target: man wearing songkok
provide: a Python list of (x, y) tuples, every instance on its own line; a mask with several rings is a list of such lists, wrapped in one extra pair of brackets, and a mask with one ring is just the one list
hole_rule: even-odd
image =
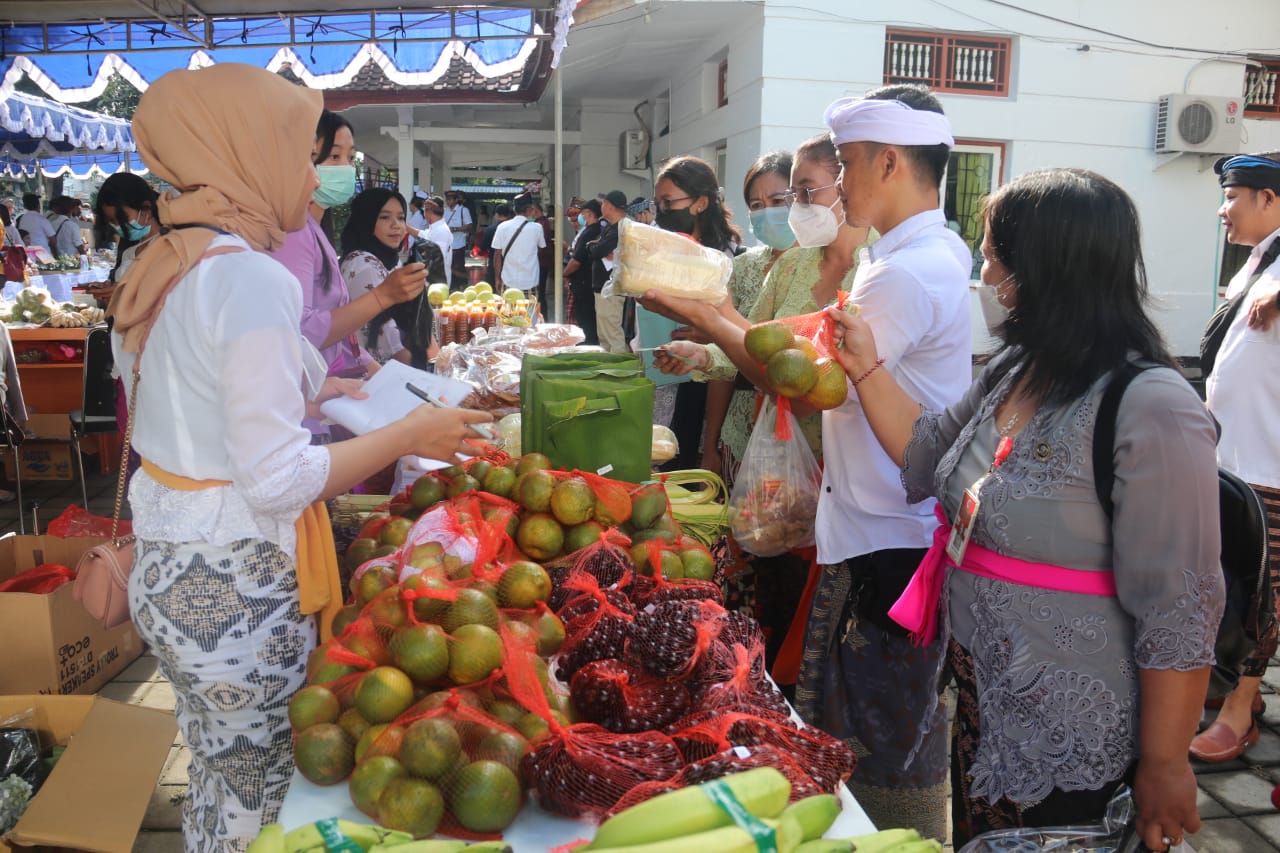
[(1258, 687), (1277, 646), (1276, 590), (1280, 589), (1280, 330), (1280, 206), (1280, 152), (1221, 158), (1214, 166), (1225, 196), (1219, 212), (1230, 244), (1252, 247), (1248, 260), (1229, 282), (1226, 301), (1209, 325), (1225, 329), (1215, 356), (1205, 365), (1207, 405), (1222, 427), (1217, 449), (1219, 465), (1252, 485), (1267, 509), (1270, 553), (1268, 581), (1250, 607), (1242, 640), (1253, 648), (1242, 661), (1219, 659), (1213, 671), (1210, 694), (1224, 703), (1214, 722), (1191, 742), (1191, 755), (1211, 763), (1234, 760), (1258, 740), (1257, 709), (1262, 706)]
[[(916, 827), (923, 834), (945, 839), (947, 739), (938, 689), (944, 639), (919, 647), (886, 614), (923, 558), (936, 526), (932, 500), (909, 506), (898, 469), (876, 439), (854, 393), (841, 407), (823, 413), (824, 470), (816, 521), (817, 558), (824, 570), (813, 599), (797, 696), (797, 710), (808, 721), (847, 741), (860, 758), (850, 787), (877, 827)], [(947, 226), (940, 204), (939, 189), (954, 140), (938, 100), (924, 87), (894, 85), (832, 103), (823, 116), (839, 152), (845, 217), (851, 227), (873, 227), (883, 236), (861, 256), (850, 297), (874, 328), (883, 365), (912, 397), (933, 410), (943, 410), (960, 398), (971, 382), (971, 346), (968, 286), (972, 253)]]

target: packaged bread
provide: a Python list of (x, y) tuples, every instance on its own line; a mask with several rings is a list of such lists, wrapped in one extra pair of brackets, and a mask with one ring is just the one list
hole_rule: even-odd
[(687, 236), (623, 218), (620, 222), (615, 289), (625, 295), (638, 296), (652, 290), (676, 297), (719, 303), (728, 296), (727, 286), (732, 270), (732, 261), (726, 253), (702, 246)]

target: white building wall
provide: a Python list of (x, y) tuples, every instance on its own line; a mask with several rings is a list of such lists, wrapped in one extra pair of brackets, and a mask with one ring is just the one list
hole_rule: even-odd
[[(803, 7), (785, 0), (765, 0), (762, 30), (759, 149), (788, 148), (821, 129), (821, 113), (829, 101), (882, 84), (885, 26), (932, 30), (972, 31), (1013, 37), (1012, 78), (1009, 98), (945, 94), (940, 96), (958, 139), (1005, 142), (1004, 180), (1037, 168), (1068, 166), (1090, 168), (1115, 180), (1133, 195), (1143, 221), (1145, 259), (1163, 327), (1177, 355), (1194, 355), (1201, 328), (1213, 306), (1222, 238), (1215, 214), (1221, 196), (1211, 169), (1213, 157), (1156, 155), (1153, 148), (1157, 98), (1165, 93), (1186, 92), (1240, 97), (1244, 70), (1238, 59), (1214, 58), (1213, 53), (1247, 50), (1280, 32), (1280, 5), (1272, 0), (1224, 0), (1208, 5), (1190, 0), (1075, 0), (1069, 3), (1028, 0), (1021, 5), (1044, 15), (1029, 14), (978, 0), (954, 0), (948, 9), (927, 0), (849, 3), (845, 0), (807, 0)], [(1244, 150), (1280, 149), (1280, 120), (1246, 120)], [(1151, 43), (1153, 47), (1050, 20), (1047, 15)], [(1172, 47), (1193, 47), (1202, 52), (1178, 51)], [(975, 332), (983, 330), (975, 309)]]
[[(652, 195), (652, 184), (648, 177), (621, 172), (620, 137), (625, 131), (637, 128), (637, 123), (633, 112), (636, 102), (605, 98), (584, 100), (578, 122), (581, 138), (577, 153), (576, 173), (570, 166), (570, 160), (566, 156), (566, 199), (576, 194), (584, 198), (591, 198), (614, 189), (622, 190), (629, 198)], [(566, 127), (571, 125), (566, 117)]]

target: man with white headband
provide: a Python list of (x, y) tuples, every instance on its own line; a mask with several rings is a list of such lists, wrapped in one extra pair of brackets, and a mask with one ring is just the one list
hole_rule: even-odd
[[(948, 739), (937, 688), (943, 640), (918, 648), (887, 614), (922, 559), (937, 527), (932, 501), (909, 505), (899, 470), (877, 441), (854, 393), (844, 405), (823, 413), (824, 470), (816, 523), (818, 561), (824, 567), (811, 610), (803, 664), (796, 694), (798, 711), (807, 720), (850, 743), (860, 757), (850, 788), (876, 825), (914, 827), (924, 834), (944, 839)], [(884, 368), (922, 404), (939, 411), (958, 401), (971, 382), (971, 344), (968, 287), (971, 251), (946, 225), (938, 193), (953, 142), (949, 124), (934, 96), (921, 86), (887, 86), (858, 99), (844, 98), (830, 105), (824, 117), (839, 152), (846, 222), (853, 227), (873, 227), (882, 235), (861, 257), (850, 297), (874, 329)], [(852, 384), (865, 379), (842, 362)]]
[[(1227, 298), (1210, 322), (1202, 347), (1202, 368), (1207, 375), (1205, 400), (1222, 428), (1217, 448), (1219, 465), (1252, 485), (1266, 507), (1269, 531), (1280, 529), (1280, 370), (1280, 321), (1280, 259), (1280, 152), (1222, 158), (1214, 165), (1225, 198), (1218, 212), (1230, 244), (1253, 247), (1248, 259), (1228, 284)], [(1190, 753), (1202, 761), (1217, 763), (1236, 759), (1259, 739), (1255, 711), (1262, 706), (1258, 688), (1278, 642), (1275, 594), (1280, 583), (1280, 538), (1271, 536), (1267, 583), (1262, 585), (1263, 594), (1249, 604), (1245, 627), (1225, 615), (1218, 648), (1229, 627), (1242, 641), (1241, 650), (1252, 649), (1242, 661), (1218, 659), (1210, 684), (1210, 696), (1223, 702), (1214, 722), (1191, 742)]]

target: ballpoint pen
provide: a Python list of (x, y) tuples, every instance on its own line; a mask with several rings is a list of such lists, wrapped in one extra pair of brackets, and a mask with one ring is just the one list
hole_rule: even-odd
[[(416, 386), (410, 382), (406, 382), (404, 388), (428, 404), (440, 408), (449, 408), (428, 392)], [(469, 426), (491, 441), (495, 440), (496, 436), (489, 424), (476, 423)]]

